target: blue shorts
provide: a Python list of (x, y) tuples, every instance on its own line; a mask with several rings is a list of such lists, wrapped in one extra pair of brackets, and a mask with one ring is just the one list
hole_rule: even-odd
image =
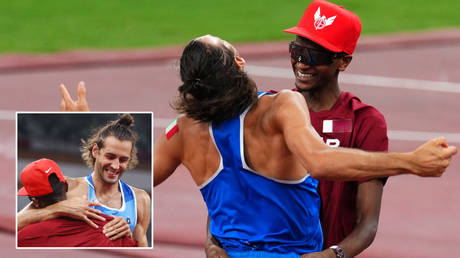
[(232, 251), (228, 251), (227, 255), (228, 254), (230, 258), (300, 258), (300, 255), (299, 255), (295, 253), (283, 253), (285, 254), (279, 253), (274, 253), (263, 251), (236, 251), (238, 252)]

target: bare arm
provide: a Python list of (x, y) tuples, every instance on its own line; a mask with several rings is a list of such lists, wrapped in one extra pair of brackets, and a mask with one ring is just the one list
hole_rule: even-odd
[(137, 214), (137, 223), (133, 233), (134, 239), (137, 240), (140, 247), (147, 247), (148, 245), (147, 237), (146, 233), (150, 223), (151, 206), (150, 197), (144, 190), (137, 189), (136, 192), (137, 203), (138, 207)]
[(293, 92), (282, 91), (276, 101), (279, 108), (275, 119), (283, 134), (288, 147), (299, 159), (312, 176), (319, 179), (340, 180), (356, 180), (391, 176), (408, 173), (424, 176), (440, 177), (449, 164), (451, 156), (457, 152), (456, 147), (448, 146), (444, 137), (431, 140), (410, 153), (390, 153), (368, 152), (355, 149), (341, 148), (330, 148), (319, 138), (310, 123), (308, 109), (302, 95)]
[[(377, 178), (360, 184), (358, 188), (357, 199), (357, 220), (356, 225), (351, 233), (337, 245), (343, 249), (346, 257), (354, 257), (367, 248), (373, 241), (377, 231), (383, 187), (383, 182)], [(335, 258), (336, 256), (332, 249), (327, 248), (321, 252), (310, 253), (302, 255), (302, 258)]]
[(36, 209), (32, 207), (32, 203), (28, 203), (30, 204), (25, 207), (17, 214), (17, 229), (19, 230), (28, 225), (31, 224), (58, 217), (57, 213), (52, 209)]
[(357, 224), (351, 233), (342, 241), (338, 244), (344, 251), (347, 257), (353, 257), (357, 255), (367, 248), (373, 241), (377, 231), (380, 211), (383, 188), (383, 183), (380, 179), (376, 179), (361, 183), (358, 187), (357, 200), (356, 199), (357, 205), (356, 209), (357, 211)]
[(99, 204), (95, 203), (89, 201), (84, 198), (73, 198), (71, 199), (65, 200), (48, 206), (44, 208), (38, 209), (34, 208), (29, 205), (27, 206), (17, 214), (17, 218), (18, 230), (29, 224), (35, 223), (50, 219), (56, 218), (60, 216), (66, 216), (84, 221), (91, 226), (95, 228), (99, 228), (94, 222), (89, 219), (90, 217), (104, 221), (105, 219), (97, 214), (102, 214), (99, 210), (89, 207), (90, 206), (100, 206)]
[(170, 176), (181, 163), (182, 146), (180, 141), (180, 137), (177, 133), (169, 139), (166, 138), (165, 134), (161, 135), (159, 140), (155, 143), (154, 158), (154, 186), (158, 185)]

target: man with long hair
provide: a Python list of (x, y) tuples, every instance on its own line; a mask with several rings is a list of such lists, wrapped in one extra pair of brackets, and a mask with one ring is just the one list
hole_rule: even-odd
[[(81, 219), (97, 229), (98, 227), (90, 218), (104, 219), (99, 214), (106, 214), (115, 218), (105, 226), (103, 232), (112, 239), (117, 239), (123, 236), (130, 236), (139, 242), (139, 246), (148, 246), (146, 232), (150, 222), (150, 197), (144, 190), (133, 187), (123, 182), (121, 178), (126, 169), (134, 168), (137, 163), (137, 150), (136, 146), (137, 136), (133, 130), (134, 120), (130, 114), (122, 114), (119, 119), (109, 122), (102, 126), (85, 141), (81, 148), (82, 158), (93, 171), (87, 177), (73, 178), (67, 178), (69, 189), (67, 196), (69, 200), (65, 202), (60, 202), (47, 208), (38, 210), (26, 207), (18, 215), (18, 228), (64, 214), (71, 217)], [(86, 196), (86, 200), (81, 200), (82, 196)]]

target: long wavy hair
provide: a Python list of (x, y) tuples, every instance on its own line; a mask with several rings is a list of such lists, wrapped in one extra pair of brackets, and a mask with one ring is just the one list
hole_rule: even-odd
[(235, 53), (223, 45), (217, 46), (213, 46), (204, 43), (198, 39), (194, 39), (187, 44), (183, 51), (180, 61), (180, 76), (183, 84), (178, 88), (179, 96), (172, 105), (175, 110), (179, 113), (184, 114), (200, 122), (209, 122), (218, 123), (238, 115), (248, 107), (257, 102), (257, 89), (255, 83), (234, 63)]

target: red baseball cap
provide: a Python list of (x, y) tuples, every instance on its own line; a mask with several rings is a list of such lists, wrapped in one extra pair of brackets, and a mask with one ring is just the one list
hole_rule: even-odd
[(65, 179), (61, 172), (59, 167), (53, 160), (45, 159), (41, 159), (32, 162), (27, 165), (22, 171), (20, 176), (22, 184), (25, 185), (18, 192), (18, 196), (41, 196), (49, 194), (53, 192), (53, 189), (48, 180), (49, 176), (54, 173), (56, 175), (60, 182), (65, 182)]
[(298, 25), (294, 27), (284, 30), (284, 32), (298, 35), (311, 40), (325, 48), (333, 52), (344, 52), (351, 55), (354, 51), (361, 32), (361, 23), (358, 16), (342, 7), (323, 0), (314, 0), (307, 8)]

